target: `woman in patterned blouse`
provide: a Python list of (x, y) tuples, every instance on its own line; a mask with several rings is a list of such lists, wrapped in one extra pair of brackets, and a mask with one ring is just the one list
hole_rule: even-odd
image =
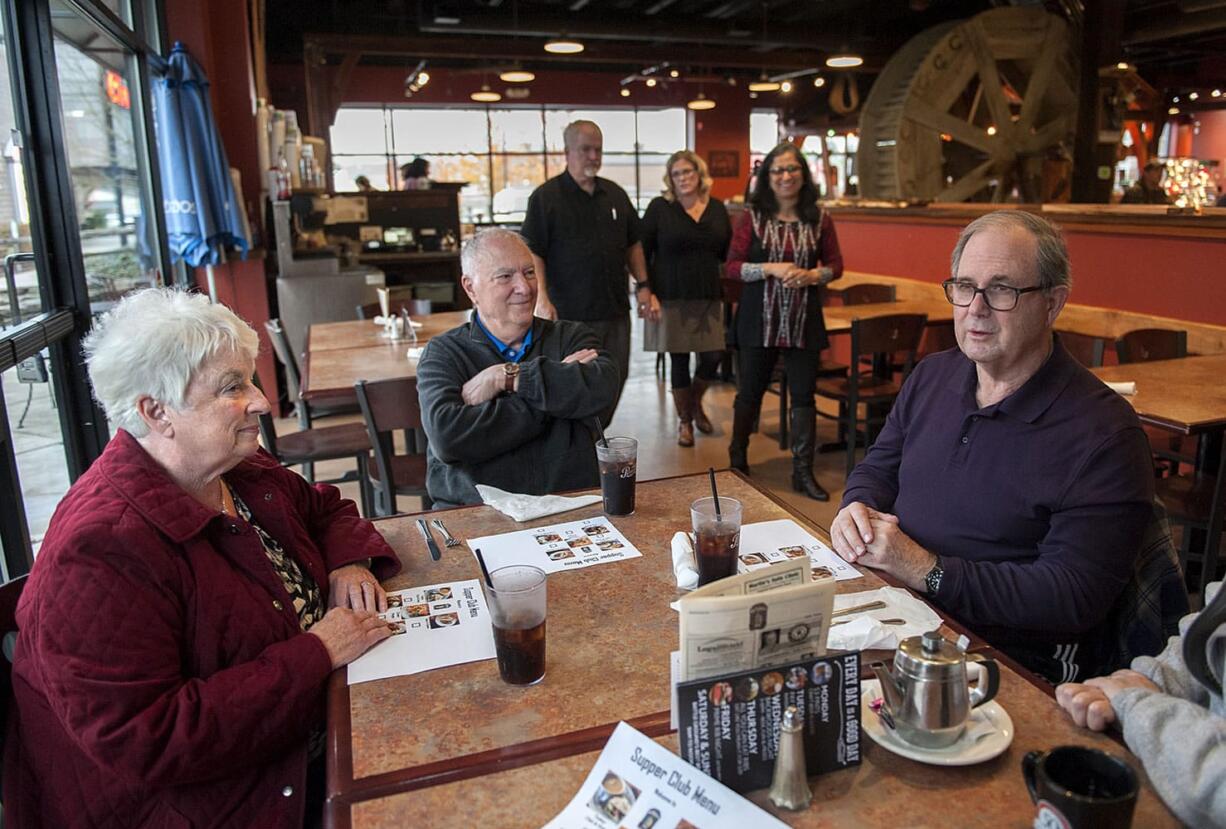
[(793, 462), (792, 489), (822, 502), (830, 497), (813, 476), (812, 465), (815, 448), (815, 416), (814, 391), (820, 351), (828, 345), (821, 307), (821, 287), (842, 275), (843, 263), (832, 219), (818, 205), (818, 193), (805, 158), (796, 146), (784, 142), (773, 149), (761, 164), (746, 211), (735, 230), (726, 268), (726, 278), (744, 283), (733, 326), (738, 350), (739, 386), (734, 405), (733, 434), (729, 449), (731, 466), (748, 474), (747, 445), (776, 361), (782, 356), (792, 399), (791, 432)]

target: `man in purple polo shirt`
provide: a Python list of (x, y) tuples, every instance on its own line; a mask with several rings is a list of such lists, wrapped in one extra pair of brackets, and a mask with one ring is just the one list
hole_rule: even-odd
[(925, 358), (907, 381), (879, 438), (849, 478), (831, 533), (835, 549), (844, 559), (889, 572), (911, 588), (927, 593), (936, 603), (1029, 668), (1057, 683), (1102, 673), (1110, 635), (1106, 619), (1128, 578), (1152, 509), (1153, 485), (1148, 442), (1131, 407), (1067, 354), (1052, 329), (1072, 286), (1066, 247), (1058, 230), (1044, 219), (1018, 210), (985, 214), (967, 226), (958, 238), (945, 291), (953, 309), (958, 348)]

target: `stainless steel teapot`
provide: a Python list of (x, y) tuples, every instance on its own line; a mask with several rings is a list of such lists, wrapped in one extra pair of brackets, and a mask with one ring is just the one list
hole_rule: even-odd
[[(904, 639), (896, 650), (892, 672), (880, 661), (871, 666), (880, 681), (884, 701), (882, 711), (902, 739), (914, 745), (926, 748), (948, 747), (961, 737), (971, 710), (993, 698), (999, 689), (999, 669), (995, 661), (977, 654), (967, 654), (935, 631)], [(967, 672), (972, 669), (977, 673), (976, 688), (970, 689)]]

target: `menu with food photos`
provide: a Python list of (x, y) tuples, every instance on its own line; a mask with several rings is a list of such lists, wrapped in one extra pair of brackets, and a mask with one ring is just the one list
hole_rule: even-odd
[(388, 609), (379, 615), (394, 633), (347, 666), (349, 685), (395, 676), (412, 674), (450, 665), (493, 658), (495, 654), (491, 617), (480, 584), (476, 579), (416, 587), (387, 593)]
[(662, 746), (622, 721), (616, 728), (574, 798), (544, 829), (738, 829), (786, 829), (786, 824), (717, 781), (704, 774)]
[(742, 527), (739, 545), (738, 572), (745, 573), (771, 566), (777, 563), (808, 556), (811, 566), (811, 579), (816, 580), (832, 575), (836, 580), (847, 580), (861, 577), (860, 572), (840, 557), (828, 546), (791, 519), (780, 519), (746, 524)]
[(472, 539), (466, 541), (472, 550), (480, 549), (489, 570), (511, 565), (533, 565), (548, 573), (580, 568), (632, 558), (641, 557), (641, 553), (617, 529), (605, 516), (598, 516), (582, 520)]
[(686, 760), (735, 791), (744, 792), (771, 785), (783, 714), (792, 705), (800, 713), (807, 775), (813, 775), (860, 764), (860, 653), (856, 651), (779, 666), (768, 670), (756, 669), (677, 684), (677, 706), (681, 752)]

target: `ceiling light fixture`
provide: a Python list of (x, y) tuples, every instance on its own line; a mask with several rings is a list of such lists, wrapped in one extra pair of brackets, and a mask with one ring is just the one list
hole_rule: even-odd
[(855, 68), (861, 66), (864, 62), (863, 58), (858, 55), (847, 53), (833, 55), (826, 59), (825, 65), (830, 68), (836, 68), (840, 69), (849, 68)]
[(1198, 99), (1200, 95), (1196, 92), (1191, 92), (1188, 97), (1190, 101), (1194, 101)]
[(997, 131), (996, 127), (993, 125), (989, 125), (986, 130), (987, 135), (992, 136), (996, 135)]
[(710, 99), (706, 98), (704, 93), (700, 91), (695, 99), (688, 102), (686, 105), (688, 109), (698, 111), (710, 110), (716, 108), (716, 102)]
[(675, 79), (680, 77), (680, 71), (676, 69), (670, 69), (669, 74), (670, 78), (674, 78)]
[(1222, 94), (1221, 89), (1214, 89), (1211, 94), (1213, 98), (1214, 97), (1217, 98), (1217, 97), (1221, 97)]
[(793, 88), (791, 81), (783, 81), (780, 85), (780, 91), (785, 94), (791, 92)]
[(758, 80), (751, 82), (748, 86), (749, 91), (754, 92), (772, 92), (780, 90), (782, 83), (769, 79), (764, 70)]
[(569, 39), (564, 36), (546, 42), (544, 45), (544, 51), (554, 54), (577, 54), (583, 52), (585, 48), (584, 44), (576, 40)]
[(502, 97), (499, 93), (490, 90), (488, 84), (483, 83), (481, 90), (470, 94), (470, 99), (476, 102), (489, 103), (500, 101)]
[(1169, 115), (1179, 115), (1180, 111), (1178, 107), (1171, 107), (1167, 110)]
[(825, 77), (819, 76), (815, 77), (813, 81), (813, 85), (815, 88), (819, 88), (823, 87), (826, 83)]
[(536, 77), (534, 73), (520, 68), (505, 71), (500, 73), (499, 77), (503, 82), (512, 83), (527, 83), (533, 81)]
[(657, 84), (657, 80), (654, 78), (649, 78), (644, 82), (648, 88), (654, 88)]
[(621, 97), (630, 97), (631, 93), (629, 89), (623, 87), (619, 93)]

